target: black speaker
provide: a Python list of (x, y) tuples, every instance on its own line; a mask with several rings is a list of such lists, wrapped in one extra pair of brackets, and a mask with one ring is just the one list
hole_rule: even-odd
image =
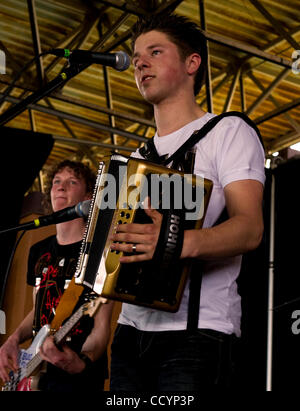
[(267, 342), (267, 330), (268, 282), (269, 250), (270, 214), (270, 204), (272, 173), (271, 170), (266, 169), (266, 178), (263, 202), (264, 224), (264, 234), (260, 245), (256, 250), (246, 253), (243, 257), (241, 271), (237, 281), (239, 293), (242, 299), (241, 337), (235, 345), (234, 356), (235, 367), (233, 379), (233, 388), (235, 389), (248, 391), (261, 392), (265, 391), (266, 385), (266, 364)]
[(300, 357), (299, 353), (300, 343), (300, 303), (300, 270), (299, 266), (300, 248), (299, 236), (300, 232), (300, 201), (299, 197), (300, 163), (300, 157), (295, 157), (278, 166), (274, 171), (275, 181), (275, 236), (274, 259), (274, 295), (273, 336), (272, 387), (274, 391), (297, 389), (299, 384)]
[[(48, 134), (37, 133), (25, 130), (6, 127), (0, 127), (1, 143), (0, 180), (1, 195), (0, 210), (0, 231), (6, 228), (18, 225), (22, 205), (24, 196), (33, 183), (38, 174), (48, 157), (50, 153), (54, 143), (52, 136)], [(15, 242), (16, 234), (0, 234), (0, 248), (1, 252), (0, 267), (0, 291), (3, 291), (8, 262)]]

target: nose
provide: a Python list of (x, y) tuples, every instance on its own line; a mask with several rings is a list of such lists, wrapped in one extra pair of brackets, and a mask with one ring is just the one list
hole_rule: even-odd
[(66, 189), (66, 183), (64, 181), (60, 181), (58, 185), (56, 187), (57, 191), (65, 191)]
[(135, 64), (135, 68), (140, 70), (146, 67), (148, 67), (150, 66), (150, 62), (147, 56), (145, 55), (140, 55), (137, 60)]

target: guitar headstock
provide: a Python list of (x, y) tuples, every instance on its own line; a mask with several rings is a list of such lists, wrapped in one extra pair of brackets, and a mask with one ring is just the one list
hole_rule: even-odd
[(108, 301), (107, 299), (97, 295), (89, 295), (88, 298), (88, 300), (84, 305), (83, 309), (84, 315), (88, 315), (91, 317), (93, 317), (101, 306), (102, 305), (107, 303)]

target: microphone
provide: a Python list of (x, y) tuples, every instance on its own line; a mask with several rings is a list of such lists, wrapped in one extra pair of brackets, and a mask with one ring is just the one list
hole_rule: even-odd
[(128, 54), (122, 51), (119, 51), (115, 53), (103, 53), (84, 50), (76, 50), (72, 51), (68, 49), (51, 49), (48, 53), (59, 57), (63, 57), (68, 58), (71, 62), (78, 63), (87, 63), (92, 64), (94, 63), (112, 67), (119, 71), (123, 71), (129, 68), (130, 64), (130, 58)]
[(9, 228), (0, 232), (3, 233), (11, 231), (26, 230), (30, 230), (54, 224), (56, 224), (72, 220), (78, 218), (84, 218), (88, 217), (90, 207), (91, 203), (91, 200), (87, 200), (82, 202), (81, 202), (74, 206), (68, 207), (53, 213), (49, 215), (42, 216), (30, 222), (20, 225), (16, 227)]
[(72, 220), (78, 218), (84, 218), (88, 216), (91, 200), (87, 200), (82, 202), (81, 202), (74, 206), (68, 207), (53, 213), (49, 215), (43, 216), (34, 220), (30, 223), (34, 225), (33, 229), (49, 225), (56, 224)]

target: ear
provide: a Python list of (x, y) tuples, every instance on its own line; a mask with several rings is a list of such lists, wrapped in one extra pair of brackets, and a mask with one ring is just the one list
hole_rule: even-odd
[(189, 55), (186, 60), (187, 73), (191, 75), (196, 73), (199, 68), (201, 64), (201, 57), (199, 54), (195, 53)]

